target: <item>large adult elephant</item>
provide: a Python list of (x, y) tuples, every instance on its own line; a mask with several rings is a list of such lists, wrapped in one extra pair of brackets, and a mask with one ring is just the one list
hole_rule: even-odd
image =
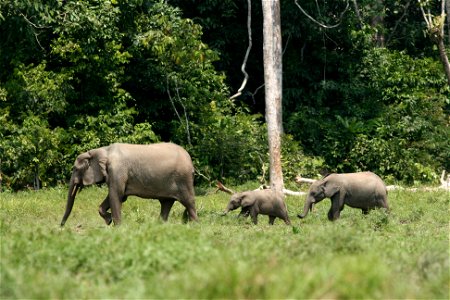
[(384, 183), (380, 177), (371, 172), (359, 172), (355, 173), (330, 174), (312, 184), (309, 190), (304, 207), (303, 214), (298, 214), (298, 218), (304, 218), (312, 208), (314, 204), (326, 198), (331, 198), (331, 206), (327, 216), (330, 221), (338, 219), (345, 205), (355, 208), (360, 208), (365, 215), (368, 211), (377, 207), (389, 209), (387, 198), (387, 191)]
[[(108, 225), (113, 221), (115, 225), (119, 225), (121, 221), (121, 207), (129, 195), (133, 195), (144, 198), (158, 199), (161, 204), (160, 217), (166, 222), (173, 203), (177, 200), (185, 207), (184, 219), (198, 220), (195, 205), (195, 197), (193, 184), (194, 169), (190, 155), (180, 146), (170, 143), (159, 143), (147, 145), (140, 145), (116, 143), (101, 148), (93, 149), (79, 155), (74, 164), (68, 192), (66, 210), (60, 225), (64, 225), (72, 210), (77, 191), (84, 186), (106, 182), (109, 190), (108, 195), (99, 207), (99, 213)], [(111, 213), (107, 211), (111, 208)]]

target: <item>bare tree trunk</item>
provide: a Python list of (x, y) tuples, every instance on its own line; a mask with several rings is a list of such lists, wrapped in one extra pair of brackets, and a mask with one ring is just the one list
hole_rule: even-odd
[(383, 12), (385, 9), (384, 0), (378, 0), (372, 5), (374, 5), (376, 10), (380, 13), (378, 14), (372, 18), (371, 22), (371, 26), (376, 29), (373, 39), (375, 43), (376, 47), (380, 48), (385, 46), (384, 25), (384, 19)]
[(0, 158), (0, 192), (2, 192), (2, 174), (1, 167), (2, 161)]
[(438, 44), (439, 52), (441, 61), (444, 67), (444, 71), (445, 71), (449, 86), (450, 84), (450, 65), (446, 52), (444, 41), (444, 37), (443, 37), (439, 40)]
[(446, 8), (444, 9), (446, 9), (447, 23), (448, 39), (448, 45), (450, 45), (450, 1), (446, 1), (446, 5), (445, 3)]
[(282, 192), (284, 187), (281, 160), (281, 147), (282, 121), (282, 46), (281, 33), (280, 10), (280, 0), (262, 0), (263, 18), (263, 26), (264, 44), (263, 48), (264, 58), (265, 101), (266, 111), (266, 119), (268, 130), (269, 151), (270, 159), (270, 179), (271, 189), (277, 192)]

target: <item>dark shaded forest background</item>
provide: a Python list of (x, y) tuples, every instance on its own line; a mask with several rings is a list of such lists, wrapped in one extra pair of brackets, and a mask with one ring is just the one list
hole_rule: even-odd
[[(250, 78), (241, 96), (230, 100), (241, 84), (244, 76), (240, 70), (248, 44), (247, 23), (247, 2), (234, 0), (183, 1), (125, 0), (102, 1), (47, 0), (43, 1), (5, 0), (0, 3), (0, 157), (1, 188), (14, 190), (57, 185), (68, 180), (74, 159), (81, 152), (115, 142), (148, 143), (167, 140), (183, 145), (192, 155), (197, 172), (198, 185), (219, 179), (235, 183), (251, 180), (267, 180), (268, 156), (264, 111), (262, 43), (262, 14), (260, 1), (252, 1), (252, 47), (246, 67)], [(319, 26), (304, 15), (293, 0), (282, 0), (283, 70), (283, 171), (287, 181), (298, 175), (312, 177), (323, 171), (344, 172), (372, 170), (389, 182), (418, 183), (434, 183), (442, 170), (450, 170), (450, 131), (449, 127), (450, 91), (436, 45), (429, 39), (418, 1), (301, 1), (302, 8), (322, 24), (340, 24), (330, 30)], [(429, 1), (430, 12), (438, 12), (440, 1)], [(445, 26), (447, 50), (450, 37), (448, 18)]]

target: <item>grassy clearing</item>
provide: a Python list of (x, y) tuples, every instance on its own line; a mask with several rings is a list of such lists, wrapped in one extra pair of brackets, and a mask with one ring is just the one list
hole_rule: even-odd
[(168, 223), (158, 221), (159, 202), (130, 197), (123, 207), (123, 225), (117, 228), (107, 227), (97, 213), (97, 207), (107, 193), (105, 188), (92, 187), (84, 189), (78, 196), (71, 216), (63, 230), (58, 227), (65, 208), (66, 188), (13, 194), (0, 193), (1, 219), (0, 298), (235, 298), (449, 298), (449, 194), (445, 192), (391, 192), (388, 197), (392, 211), (390, 215), (378, 210), (364, 217), (359, 210), (346, 208), (337, 222), (328, 222), (326, 215), (329, 206), (327, 199), (317, 205), (315, 212), (302, 221), (294, 217), (302, 209), (304, 198), (288, 197), (287, 202), (293, 226), (285, 226), (282, 221), (277, 219), (274, 226), (267, 225), (268, 217), (260, 216), (258, 226), (252, 225), (250, 220), (236, 219), (237, 212), (222, 218), (219, 214), (226, 206), (229, 196), (222, 193), (196, 196), (200, 220), (199, 224), (181, 224), (183, 208), (178, 202), (174, 205)]

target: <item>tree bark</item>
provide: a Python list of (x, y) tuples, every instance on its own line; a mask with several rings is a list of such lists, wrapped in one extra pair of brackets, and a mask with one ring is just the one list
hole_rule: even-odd
[(281, 147), (282, 121), (282, 46), (281, 33), (280, 10), (280, 0), (262, 0), (263, 18), (263, 39), (264, 43), (263, 47), (264, 61), (265, 99), (266, 112), (265, 112), (268, 131), (269, 150), (270, 160), (270, 179), (271, 189), (277, 192), (282, 192), (284, 187), (281, 160)]
[(450, 1), (446, 1), (445, 6), (446, 14), (447, 18), (447, 22), (448, 38), (448, 45), (450, 45)]
[(444, 41), (444, 37), (442, 35), (442, 38), (438, 41), (438, 45), (440, 57), (442, 63), (444, 67), (444, 69), (447, 79), (449, 86), (450, 84), (450, 65), (446, 52)]
[(372, 18), (371, 22), (371, 26), (376, 29), (376, 30), (373, 37), (376, 47), (381, 48), (385, 46), (384, 25), (384, 11), (385, 9), (384, 0), (378, 0), (373, 4), (378, 14)]

